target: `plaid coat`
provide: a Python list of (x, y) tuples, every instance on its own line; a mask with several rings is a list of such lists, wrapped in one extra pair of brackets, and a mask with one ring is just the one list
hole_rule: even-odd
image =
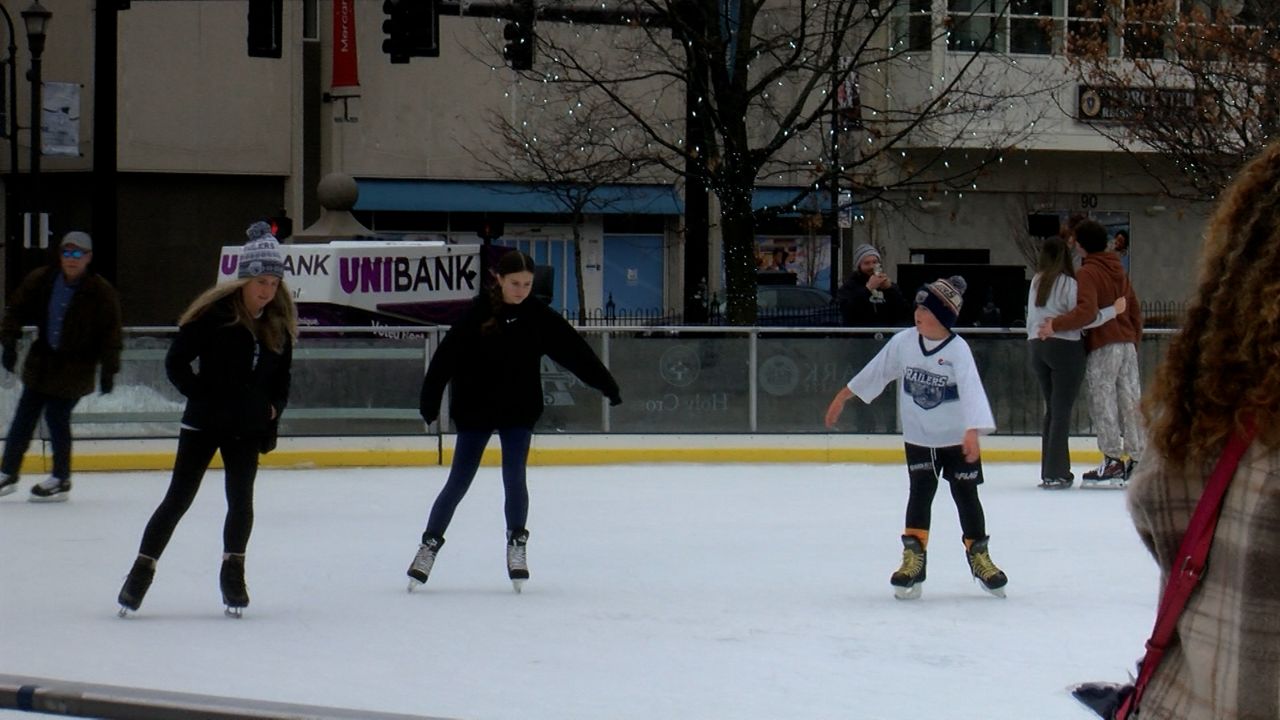
[[(1226, 494), (1204, 576), (1180, 617), (1173, 641), (1139, 705), (1139, 720), (1275, 720), (1280, 717), (1280, 449), (1267, 449), (1256, 440), (1243, 458)], [(1127, 500), (1138, 532), (1160, 566), (1163, 585), (1210, 472), (1168, 474), (1154, 453), (1147, 453), (1134, 475)]]

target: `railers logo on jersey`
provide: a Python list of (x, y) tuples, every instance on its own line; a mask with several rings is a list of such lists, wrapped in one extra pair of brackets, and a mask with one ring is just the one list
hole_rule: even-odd
[(919, 368), (906, 368), (903, 381), (904, 391), (912, 397), (914, 402), (920, 407), (927, 410), (937, 407), (944, 402), (958, 400), (958, 390), (946, 375), (935, 374)]

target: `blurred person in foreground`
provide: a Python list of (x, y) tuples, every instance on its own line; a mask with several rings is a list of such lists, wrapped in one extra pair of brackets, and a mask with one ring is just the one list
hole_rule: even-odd
[(1141, 539), (1160, 566), (1163, 587), (1191, 517), (1228, 437), (1255, 426), (1258, 434), (1239, 464), (1224, 498), (1205, 572), (1178, 620), (1176, 635), (1141, 698), (1141, 720), (1274, 720), (1280, 717), (1280, 357), (1280, 143), (1274, 143), (1244, 168), (1222, 196), (1206, 229), (1198, 280), (1183, 327), (1173, 339), (1143, 406), (1150, 445), (1128, 488), (1128, 505)]

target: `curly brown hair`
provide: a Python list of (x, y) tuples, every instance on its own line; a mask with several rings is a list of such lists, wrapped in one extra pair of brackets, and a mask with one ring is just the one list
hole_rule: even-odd
[(1246, 166), (1224, 192), (1206, 228), (1197, 286), (1181, 331), (1174, 338), (1151, 386), (1160, 390), (1148, 394), (1142, 405), (1153, 447), (1174, 468), (1198, 468), (1213, 460), (1230, 434), (1251, 419), (1260, 431), (1256, 440), (1273, 449), (1280, 440), (1280, 423), (1276, 422), (1280, 406), (1280, 142), (1273, 143)]

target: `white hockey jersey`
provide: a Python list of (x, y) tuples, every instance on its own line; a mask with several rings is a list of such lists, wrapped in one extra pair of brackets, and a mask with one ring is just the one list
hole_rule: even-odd
[(969, 346), (959, 335), (953, 334), (931, 350), (926, 350), (925, 341), (915, 327), (894, 334), (885, 347), (846, 385), (856, 396), (868, 403), (875, 399), (890, 382), (898, 381), (897, 405), (905, 442), (926, 447), (944, 447), (960, 445), (967, 429), (976, 429), (981, 435), (995, 431), (994, 418)]

